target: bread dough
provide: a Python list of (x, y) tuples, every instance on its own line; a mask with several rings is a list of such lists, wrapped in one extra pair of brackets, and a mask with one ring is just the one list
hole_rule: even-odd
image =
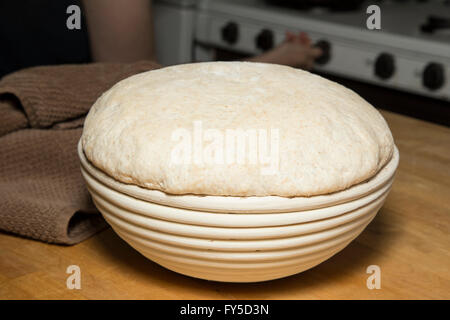
[[(318, 195), (342, 190), (372, 177), (390, 160), (394, 148), (393, 138), (386, 122), (376, 109), (354, 92), (336, 83), (302, 70), (280, 65), (246, 62), (209, 62), (172, 66), (135, 75), (119, 82), (101, 96), (92, 107), (86, 119), (82, 137), (82, 144), (86, 157), (98, 168), (119, 181), (173, 194), (188, 194), (242, 196), (262, 196), (275, 195), (289, 197)], [(242, 139), (235, 141), (236, 134)]]

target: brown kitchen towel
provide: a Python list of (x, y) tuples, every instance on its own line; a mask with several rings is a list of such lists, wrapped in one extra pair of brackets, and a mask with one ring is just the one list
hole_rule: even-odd
[(101, 94), (118, 81), (131, 75), (159, 67), (155, 63), (143, 61), (131, 64), (101, 63), (81, 65), (72, 65), (37, 67), (22, 70), (6, 76), (0, 80), (0, 230), (52, 243), (74, 244), (83, 240), (107, 226), (105, 222), (93, 205), (82, 178), (77, 153), (77, 143), (81, 135), (84, 118), (90, 107)]

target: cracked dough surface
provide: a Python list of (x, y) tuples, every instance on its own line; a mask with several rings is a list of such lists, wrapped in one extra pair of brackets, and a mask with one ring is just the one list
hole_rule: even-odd
[[(376, 109), (354, 92), (336, 83), (302, 70), (280, 65), (245, 62), (210, 62), (172, 66), (139, 74), (119, 82), (97, 99), (86, 118), (82, 138), (82, 144), (86, 157), (98, 168), (119, 181), (173, 194), (189, 194), (247, 196), (311, 196), (340, 191), (374, 176), (391, 159), (394, 144), (392, 135), (384, 119)], [(257, 161), (250, 162), (250, 153), (245, 153), (244, 161), (238, 162), (235, 156), (220, 164), (220, 151), (231, 152), (225, 141), (227, 130), (245, 130), (254, 129), (259, 139), (266, 132), (266, 148), (256, 143)], [(174, 160), (175, 150), (188, 152), (180, 147), (180, 142), (191, 143), (191, 161)], [(272, 172), (263, 174), (263, 169), (270, 165), (259, 158), (260, 153), (272, 158)], [(187, 139), (177, 141), (174, 131), (184, 133)], [(278, 130), (278, 142), (270, 143), (275, 134), (273, 129)], [(206, 149), (216, 158), (207, 162)], [(201, 124), (201, 131), (195, 131), (194, 123)], [(248, 152), (251, 141), (245, 139)], [(198, 162), (198, 155), (204, 164)]]

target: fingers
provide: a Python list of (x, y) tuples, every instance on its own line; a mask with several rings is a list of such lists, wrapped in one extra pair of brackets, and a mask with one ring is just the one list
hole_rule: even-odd
[(302, 68), (307, 70), (311, 70), (314, 66), (315, 60), (323, 54), (323, 50), (318, 47), (314, 47), (310, 38), (307, 33), (303, 32), (295, 33), (288, 31), (286, 31), (285, 36), (285, 40), (283, 45), (279, 47), (279, 49), (274, 56), (278, 57), (277, 59), (283, 63), (280, 64), (287, 64), (293, 66)]
[(289, 31), (286, 31), (285, 36), (285, 41), (287, 42), (291, 42), (301, 44), (307, 46), (308, 46), (311, 44), (311, 40), (308, 35), (308, 34), (304, 32), (300, 32), (297, 34), (294, 33)]
[(311, 58), (315, 59), (319, 57), (323, 54), (323, 50), (317, 47), (311, 47), (308, 53)]
[(300, 32), (298, 36), (298, 39), (301, 44), (308, 46), (311, 44), (311, 40), (307, 34), (308, 33), (302, 32)]
[(295, 36), (296, 38), (295, 34), (289, 31), (286, 31), (285, 36), (285, 41), (290, 42), (294, 42), (295, 40)]
[(311, 44), (311, 40), (308, 35), (308, 34), (304, 32), (300, 32), (297, 34), (294, 33), (289, 31), (286, 31), (285, 36), (285, 41), (288, 42), (296, 43), (308, 46)]
[(316, 59), (322, 55), (323, 53), (323, 52), (320, 48), (316, 47), (310, 47), (308, 51), (307, 52), (307, 57), (304, 65), (304, 69), (309, 70), (311, 70), (313, 67)]

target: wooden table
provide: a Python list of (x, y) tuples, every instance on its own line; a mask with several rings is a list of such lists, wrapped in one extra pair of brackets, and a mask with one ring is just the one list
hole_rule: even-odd
[[(388, 112), (382, 112), (389, 124), (400, 152), (401, 160), (393, 188), (383, 208), (363, 233), (345, 249), (327, 261), (310, 270), (284, 279), (252, 284), (219, 283), (196, 279), (174, 273), (146, 259), (120, 239), (111, 228), (77, 245), (71, 247), (46, 244), (6, 234), (0, 234), (0, 298), (5, 299), (221, 299), (426, 299), (450, 299), (450, 129)], [(69, 290), (66, 286), (66, 268), (70, 265), (78, 265), (81, 269), (81, 289)], [(381, 269), (381, 289), (369, 290), (366, 285), (367, 277), (366, 268), (370, 265), (378, 265)]]

